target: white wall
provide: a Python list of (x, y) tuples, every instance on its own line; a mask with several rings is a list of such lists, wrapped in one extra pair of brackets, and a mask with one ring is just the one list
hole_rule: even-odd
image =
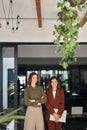
[[(19, 45), (18, 48), (18, 57), (27, 57), (25, 58), (30, 57), (51, 57), (52, 59), (52, 57), (56, 58), (57, 57), (61, 57), (61, 53), (58, 53), (56, 49), (56, 46), (52, 45), (35, 45), (37, 46), (33, 45)], [(77, 48), (76, 53), (76, 57), (87, 57), (87, 45), (81, 45)]]
[[(38, 28), (37, 21), (38, 20), (31, 20), (27, 19), (29, 20), (21, 20), (21, 23), (20, 23), (18, 31), (12, 32), (11, 29), (7, 29), (6, 27), (6, 23), (4, 22), (7, 22), (2, 20), (2, 28), (0, 28), (0, 42), (53, 42), (54, 38), (53, 36), (53, 32), (55, 21), (56, 20), (44, 20), (43, 18), (42, 24), (43, 24), (42, 28)], [(80, 27), (78, 41), (81, 42), (87, 42), (87, 22), (81, 29)], [(16, 26), (15, 24), (14, 27)]]

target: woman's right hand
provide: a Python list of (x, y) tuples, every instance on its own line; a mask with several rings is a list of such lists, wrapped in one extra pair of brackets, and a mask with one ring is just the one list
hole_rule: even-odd
[(41, 105), (41, 103), (36, 104), (40, 107)]

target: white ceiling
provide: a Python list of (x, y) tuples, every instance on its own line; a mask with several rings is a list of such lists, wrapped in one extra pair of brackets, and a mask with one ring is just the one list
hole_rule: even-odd
[[(21, 0), (12, 0), (13, 2), (13, 9), (14, 17), (19, 14), (21, 17), (22, 18), (26, 18), (24, 19), (28, 18), (30, 19), (33, 18), (37, 18), (36, 9), (36, 7), (35, 0), (25, 0), (27, 1)], [(50, 3), (49, 0), (41, 0), (41, 11), (43, 19), (46, 18), (54, 18), (56, 17), (57, 5), (57, 1), (59, 0), (50, 0)], [(5, 9), (7, 17), (8, 15), (9, 5), (10, 1), (9, 3), (10, 0), (1, 0), (0, 3), (0, 17), (3, 18), (4, 18), (3, 6), (1, 5), (3, 5), (2, 3), (3, 1)]]
[[(9, 13), (9, 6), (10, 0), (0, 0), (0, 20), (1, 24), (0, 33), (0, 41), (3, 42), (52, 42), (54, 38), (53, 37), (52, 32), (54, 28), (54, 24), (56, 23), (56, 15), (58, 11), (57, 6), (57, 4), (58, 0), (41, 0), (41, 6), (42, 24), (42, 28), (39, 28), (38, 25), (37, 15), (36, 8), (35, 0), (13, 0), (13, 18), (17, 18), (15, 17), (20, 16), (21, 20), (21, 21), (18, 27), (18, 30), (13, 33), (12, 34), (11, 28), (9, 29), (6, 28), (6, 19), (4, 18), (7, 18)], [(87, 35), (87, 24), (85, 24), (84, 27), (81, 28), (80, 31), (78, 40), (82, 42), (86, 42), (87, 40), (86, 33)], [(82, 13), (80, 13), (81, 18), (83, 17), (86, 12), (86, 8)], [(13, 25), (14, 27), (18, 26), (16, 24), (16, 20), (14, 20)], [(12, 21), (10, 21), (10, 27), (12, 27)], [(3, 8), (3, 3), (4, 5), (4, 11)]]

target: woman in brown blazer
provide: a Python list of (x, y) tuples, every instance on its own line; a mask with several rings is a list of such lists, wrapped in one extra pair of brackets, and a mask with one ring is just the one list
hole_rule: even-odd
[[(62, 114), (64, 110), (64, 91), (61, 87), (60, 89), (60, 85), (59, 81), (56, 76), (53, 76), (50, 80), (49, 87), (46, 91), (47, 98), (46, 105), (46, 110), (45, 117), (48, 128), (48, 130), (61, 130), (62, 128), (62, 122), (58, 122), (58, 121)], [(53, 116), (54, 120), (51, 120), (50, 118), (50, 114)], [(57, 111), (56, 113), (54, 109), (58, 110)]]
[(27, 107), (25, 117), (24, 126), (24, 130), (44, 130), (44, 122), (42, 108), (42, 103), (43, 105), (46, 101), (46, 95), (42, 87), (38, 85), (37, 86), (38, 78), (38, 74), (34, 72), (32, 72), (29, 76), (29, 81), (28, 79), (29, 87), (26, 87), (24, 91), (24, 100), (25, 104)]

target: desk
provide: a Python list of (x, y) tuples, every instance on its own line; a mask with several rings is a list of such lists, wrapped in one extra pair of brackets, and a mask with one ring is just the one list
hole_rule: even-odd
[(79, 118), (83, 119), (87, 119), (87, 113), (84, 113), (79, 115), (74, 114), (76, 115), (72, 114), (74, 115), (68, 115), (67, 113), (67, 119), (71, 119), (75, 118), (75, 119)]
[(87, 114), (83, 113), (85, 114), (79, 115), (68, 115), (67, 113), (67, 117), (66, 122), (63, 126), (63, 130), (87, 130)]

